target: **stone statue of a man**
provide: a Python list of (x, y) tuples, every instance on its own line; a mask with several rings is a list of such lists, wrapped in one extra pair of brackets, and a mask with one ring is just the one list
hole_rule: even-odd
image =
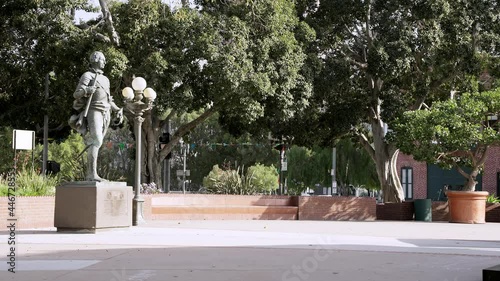
[(111, 111), (117, 112), (116, 117), (120, 123), (123, 119), (123, 110), (114, 103), (110, 91), (110, 83), (108, 78), (102, 74), (106, 61), (102, 52), (96, 51), (91, 54), (90, 59), (90, 69), (82, 75), (73, 95), (75, 99), (73, 106), (80, 113), (71, 117), (69, 122), (72, 127), (80, 133), (85, 136), (85, 143), (87, 146), (88, 159), (86, 175), (86, 180), (91, 181), (106, 181), (97, 174), (97, 160), (99, 150), (103, 143), (103, 140), (111, 121)]

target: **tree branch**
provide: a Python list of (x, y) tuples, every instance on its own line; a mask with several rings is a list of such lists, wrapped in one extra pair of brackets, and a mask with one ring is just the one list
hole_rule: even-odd
[(358, 134), (359, 141), (365, 149), (373, 161), (376, 162), (375, 153), (375, 151), (373, 147), (366, 136), (366, 135), (360, 132), (356, 132), (357, 136)]
[(487, 151), (489, 148), (489, 146), (488, 145), (484, 145), (483, 151), (481, 156), (478, 162), (477, 163), (478, 167), (482, 166), (485, 162), (487, 157)]
[(455, 161), (451, 162), (453, 163), (453, 165), (461, 175), (468, 179), (469, 179), (470, 175), (465, 172)]
[(94, 32), (95, 37), (96, 35), (97, 40), (102, 41), (100, 42), (110, 43), (111, 41), (111, 39), (109, 37), (97, 32)]
[(107, 0), (99, 0), (100, 5), (104, 20), (105, 20), (107, 29), (108, 29), (109, 35), (113, 43), (118, 46), (120, 45), (120, 41), (119, 36), (114, 27), (113, 22), (112, 16), (110, 12), (107, 4)]
[(201, 123), (214, 114), (216, 111), (214, 107), (208, 109), (195, 119), (188, 123), (181, 125), (177, 130), (172, 136), (169, 143), (165, 145), (163, 149), (161, 149), (159, 156), (160, 161), (164, 159), (171, 151), (175, 145), (179, 142), (181, 138), (195, 128)]
[(347, 61), (351, 64), (357, 66), (362, 69), (367, 69), (368, 65), (367, 63), (362, 63), (358, 61), (357, 61), (344, 53), (345, 52), (341, 51), (340, 52), (344, 58), (343, 59)]
[(373, 2), (373, 0), (369, 0), (371, 1), (368, 1), (368, 7), (366, 15), (365, 25), (367, 41), (369, 47), (373, 47), (373, 35), (371, 31), (371, 13)]

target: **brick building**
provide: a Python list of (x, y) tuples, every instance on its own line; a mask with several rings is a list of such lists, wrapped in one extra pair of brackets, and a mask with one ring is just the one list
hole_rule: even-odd
[[(427, 198), (436, 201), (445, 201), (446, 199), (443, 190), (445, 185), (454, 190), (465, 182), (465, 178), (458, 173), (456, 169), (448, 170), (444, 170), (435, 165), (429, 164), (422, 162), (415, 161), (412, 156), (399, 154), (397, 166), (405, 194), (406, 200), (417, 199), (423, 199)], [(490, 193), (500, 194), (500, 147), (496, 146), (490, 148), (483, 172), (477, 179), (478, 183), (476, 190), (488, 191)]]

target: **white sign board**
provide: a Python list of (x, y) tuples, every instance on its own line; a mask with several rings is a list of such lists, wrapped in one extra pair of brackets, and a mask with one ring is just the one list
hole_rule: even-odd
[(287, 162), (281, 162), (282, 167), (282, 171), (287, 171)]
[(35, 133), (34, 131), (22, 130), (13, 130), (13, 149), (18, 150), (33, 150), (35, 146)]

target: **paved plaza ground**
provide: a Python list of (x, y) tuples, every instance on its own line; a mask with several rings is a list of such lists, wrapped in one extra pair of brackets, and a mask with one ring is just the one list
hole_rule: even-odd
[(141, 226), (124, 229), (104, 231), (93, 234), (58, 233), (53, 229), (16, 231), (16, 273), (9, 273), (6, 256), (9, 252), (7, 231), (0, 232), (0, 248), (2, 259), (0, 267), (0, 280), (39, 281), (43, 280), (58, 281), (163, 281), (167, 280), (184, 281), (227, 281), (231, 280), (274, 281), (324, 280), (349, 281), (425, 280), (434, 281), (482, 281), (482, 269), (500, 264), (500, 224), (492, 223), (477, 225), (442, 223), (402, 222), (276, 221), (153, 221)]

